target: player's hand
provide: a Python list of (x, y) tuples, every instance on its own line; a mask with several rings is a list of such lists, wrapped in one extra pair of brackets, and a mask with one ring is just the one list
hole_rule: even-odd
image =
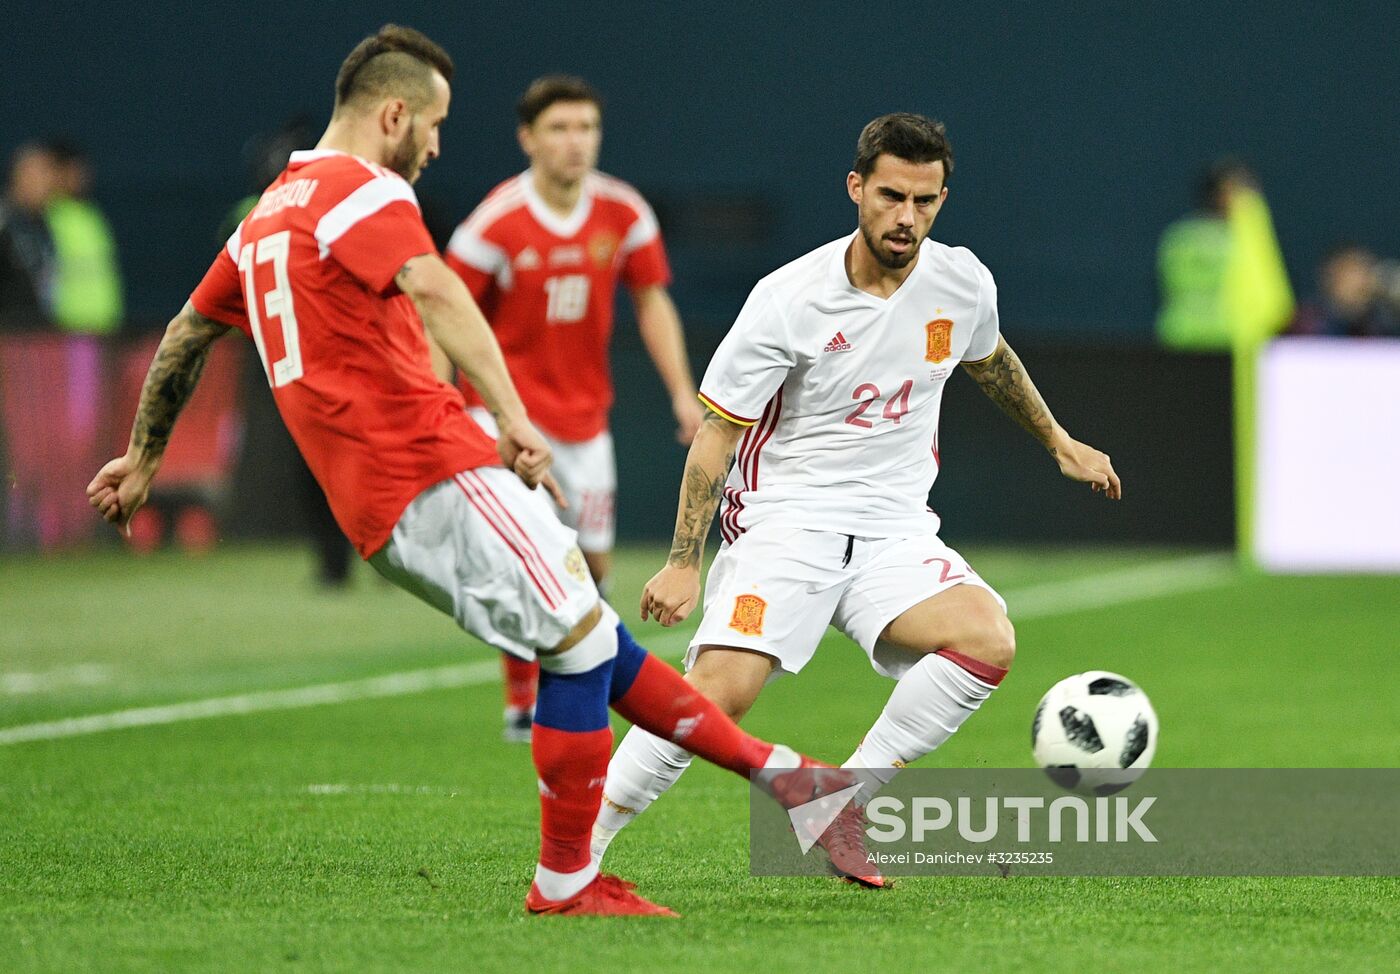
[(508, 466), (532, 489), (538, 486), (546, 476), (552, 461), (552, 452), (547, 442), (527, 419), (510, 425), (502, 424), (497, 440), (497, 449), (504, 463)]
[(692, 443), (703, 422), (705, 410), (693, 391), (677, 397), (673, 400), (672, 407), (678, 425), (676, 433), (677, 440), (681, 445), (688, 446)]
[(569, 506), (567, 499), (561, 487), (551, 473), (546, 473), (541, 481), (541, 485), (551, 496), (557, 507), (561, 510), (567, 510)]
[(1121, 482), (1112, 465), (1108, 455), (1065, 434), (1050, 447), (1052, 455), (1056, 460), (1062, 473), (1072, 480), (1089, 483), (1093, 492), (1103, 492), (1109, 499), (1120, 500), (1122, 496)]
[(86, 491), (90, 503), (108, 522), (113, 524), (126, 536), (130, 536), (129, 524), (133, 515), (146, 501), (155, 470), (141, 464), (129, 454), (111, 461), (104, 466), (87, 486)]
[(669, 564), (648, 581), (643, 590), (640, 606), (642, 622), (652, 617), (667, 627), (683, 622), (698, 604), (700, 593), (700, 572), (698, 567), (678, 567)]

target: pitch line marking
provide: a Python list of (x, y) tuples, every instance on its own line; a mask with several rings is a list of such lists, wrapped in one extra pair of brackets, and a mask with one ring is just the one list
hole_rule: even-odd
[(1041, 584), (1003, 594), (1013, 622), (1099, 609), (1122, 604), (1220, 587), (1238, 578), (1237, 561), (1231, 553), (1190, 556), (1119, 569), (1112, 572)]
[(500, 665), (495, 660), (400, 672), (372, 678), (289, 689), (210, 698), (167, 705), (137, 708), (0, 729), (0, 745), (78, 736), (126, 728), (162, 725), (194, 720), (408, 695), (432, 690), (462, 687), (488, 682), (498, 676)]
[[(412, 695), (433, 690), (461, 688), (495, 682), (499, 677), (499, 662), (492, 660), (400, 672), (365, 679), (219, 697), (0, 728), (0, 746), (86, 735), (127, 728), (164, 725), (187, 721)], [(1095, 610), (1121, 604), (1218, 587), (1238, 578), (1231, 555), (1207, 555), (1173, 559), (1096, 575), (1038, 585), (1004, 593), (1013, 621)], [(658, 656), (680, 656), (689, 645), (690, 631), (667, 631), (647, 639)]]
[(92, 663), (84, 663), (75, 665), (31, 672), (14, 671), (0, 674), (0, 696), (16, 696), (46, 692), (67, 687), (93, 686), (111, 682), (112, 676), (110, 667)]
[(406, 785), (394, 783), (379, 784), (318, 783), (313, 783), (305, 787), (306, 794), (318, 796), (358, 795), (365, 794), (379, 795), (384, 794), (456, 798), (459, 793), (458, 789), (429, 785)]

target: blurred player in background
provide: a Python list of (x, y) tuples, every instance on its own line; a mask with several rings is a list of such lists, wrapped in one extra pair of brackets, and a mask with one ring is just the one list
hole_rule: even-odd
[[(897, 113), (876, 119), (863, 129), (846, 188), (858, 211), (859, 228), (760, 280), (711, 361), (699, 394), (710, 410), (688, 456), (670, 557), (644, 589), (640, 612), (670, 626), (685, 619), (698, 604), (703, 545), (720, 500), (722, 544), (705, 585), (704, 615), (687, 657), (689, 681), (741, 719), (770, 679), (805, 667), (830, 623), (864, 648), (877, 672), (898, 681), (887, 706), (845, 766), (862, 769), (862, 793), (830, 827), (832, 845), (860, 847), (865, 802), (902, 767), (938, 747), (988, 698), (1012, 664), (1015, 637), (1001, 597), (937, 536), (941, 520), (926, 504), (939, 467), (937, 428), (943, 387), (959, 363), (987, 395), (1043, 445), (1063, 474), (1117, 500), (1122, 488), (1107, 455), (1073, 439), (1057, 424), (1014, 352), (1000, 335), (995, 283), (972, 252), (927, 238), (946, 196), (953, 156), (942, 125), (922, 116)], [(598, 862), (615, 834), (678, 779), (690, 757), (670, 742), (633, 727), (611, 763), (593, 848)], [(884, 884), (877, 867), (864, 867), (845, 876), (873, 887)]]
[[(583, 79), (561, 75), (538, 78), (526, 89), (518, 104), (518, 139), (531, 167), (497, 186), (455, 231), (447, 250), (447, 262), (462, 277), (493, 327), (531, 420), (546, 436), (554, 455), (553, 471), (568, 505), (559, 514), (576, 531), (592, 577), (606, 595), (615, 529), (616, 464), (607, 415), (613, 400), (609, 361), (615, 293), (619, 281), (630, 291), (642, 340), (669, 394), (681, 444), (690, 444), (702, 419), (677, 310), (667, 290), (671, 274), (654, 212), (634, 188), (595, 169), (601, 144), (601, 97)], [(506, 676), (505, 739), (528, 741), (538, 667), (504, 653)], [(490, 432), (491, 420), (469, 382), (460, 383), (478, 421)]]
[[(488, 642), (543, 665), (532, 747), (541, 801), (541, 852), (526, 907), (532, 913), (673, 915), (590, 863), (589, 842), (611, 749), (608, 708), (742, 775), (759, 768), (815, 767), (814, 761), (750, 737), (668, 666), (645, 653), (599, 596), (570, 530), (532, 488), (545, 479), (551, 450), (531, 424), (488, 326), (460, 280), (444, 265), (424, 225), (411, 184), (439, 150), (439, 128), (447, 114), (452, 63), (443, 50), (417, 31), (390, 25), (354, 48), (339, 70), (332, 121), (314, 151), (296, 152), (232, 236), (163, 338), (143, 387), (127, 453), (104, 466), (88, 487), (89, 498), (107, 520), (124, 527), (146, 498), (177, 416), (193, 392), (212, 342), (236, 327), (254, 340), (283, 419), (355, 548), (384, 576)], [(460, 393), (434, 375), (425, 327), (445, 356), (470, 379), (496, 420), (495, 442), (468, 417)], [(812, 773), (780, 774), (790, 805), (810, 798)]]

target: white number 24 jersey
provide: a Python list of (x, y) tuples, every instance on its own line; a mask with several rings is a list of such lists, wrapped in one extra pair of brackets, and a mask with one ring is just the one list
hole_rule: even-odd
[(755, 524), (774, 522), (865, 537), (910, 536), (938, 531), (939, 519), (926, 503), (938, 470), (937, 433), (941, 398), (946, 379), (960, 362), (984, 359), (996, 350), (999, 334), (995, 284), (989, 272), (970, 251), (924, 240), (913, 272), (887, 300), (857, 289), (846, 275), (845, 256), (854, 234), (829, 243), (788, 264), (758, 282), (709, 365), (701, 385), (701, 400), (726, 418), (750, 426), (740, 444), (725, 487), (720, 519), (722, 537), (729, 543)]

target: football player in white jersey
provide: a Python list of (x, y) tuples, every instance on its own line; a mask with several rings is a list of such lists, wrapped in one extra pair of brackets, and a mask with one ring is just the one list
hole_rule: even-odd
[[(1000, 596), (938, 537), (939, 518), (926, 504), (938, 467), (937, 432), (941, 393), (954, 366), (961, 365), (996, 403), (1041, 443), (1064, 475), (1118, 500), (1122, 487), (1107, 455), (1070, 437), (1057, 423), (999, 330), (995, 283), (971, 251), (927, 239), (946, 194), (953, 159), (942, 123), (902, 112), (877, 118), (862, 130), (846, 188), (858, 210), (859, 228), (761, 279), (709, 365), (699, 395), (710, 411), (688, 454), (671, 554), (643, 591), (640, 612), (668, 626), (684, 620), (699, 603), (703, 544), (719, 505), (723, 541), (704, 586), (704, 616), (687, 655), (688, 680), (738, 720), (771, 678), (803, 669), (830, 623), (863, 647), (877, 671), (898, 681), (887, 705), (848, 762), (864, 780), (863, 794), (831, 827), (827, 844), (860, 844), (863, 804), (903, 766), (940, 746), (1001, 682), (1014, 656), (1014, 633)], [(594, 857), (599, 860), (614, 835), (680, 776), (691, 756), (675, 744), (633, 728), (613, 757), (594, 834)], [(884, 881), (873, 865), (849, 879), (879, 887)]]

